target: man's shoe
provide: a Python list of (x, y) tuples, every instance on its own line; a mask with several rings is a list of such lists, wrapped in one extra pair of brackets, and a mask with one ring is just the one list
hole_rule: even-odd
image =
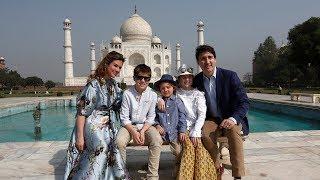
[(242, 178), (240, 177), (234, 177), (234, 180), (240, 180)]

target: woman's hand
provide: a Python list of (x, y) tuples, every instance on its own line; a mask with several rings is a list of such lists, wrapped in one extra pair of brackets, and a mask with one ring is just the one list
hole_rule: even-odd
[(197, 137), (190, 137), (190, 139), (194, 147), (197, 147), (200, 142), (201, 142), (201, 138)]
[(108, 124), (109, 122), (109, 116), (102, 116), (101, 119), (102, 124)]
[(77, 149), (80, 153), (85, 149), (85, 145), (84, 138), (83, 136), (80, 136), (76, 138), (76, 140), (75, 145)]
[(85, 147), (84, 132), (83, 134), (84, 130), (85, 116), (82, 116), (78, 115), (76, 121), (76, 140), (75, 145), (77, 149), (80, 153), (87, 147)]
[(180, 142), (184, 142), (186, 137), (186, 134), (184, 133), (179, 133), (179, 138)]
[(161, 134), (159, 135), (164, 135), (164, 130), (161, 125), (156, 125), (156, 127), (157, 131)]

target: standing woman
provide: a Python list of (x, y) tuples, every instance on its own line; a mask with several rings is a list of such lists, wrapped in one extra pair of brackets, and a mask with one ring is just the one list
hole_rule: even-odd
[(114, 78), (119, 74), (125, 60), (122, 54), (112, 51), (101, 61), (93, 75), (89, 79), (81, 94), (78, 96), (77, 103), (76, 125), (75, 125), (67, 152), (67, 162), (64, 179), (103, 179), (107, 180), (120, 179), (128, 179), (124, 164), (117, 148), (115, 144), (115, 140), (117, 131), (117, 126), (119, 119), (119, 112), (121, 104), (121, 91)]
[(187, 113), (187, 129), (189, 133), (183, 145), (183, 149), (180, 167), (179, 175), (179, 179), (198, 180), (217, 180), (217, 175), (214, 163), (208, 151), (204, 147), (201, 142), (201, 130), (205, 120), (207, 107), (206, 108), (206, 103), (204, 93), (192, 87), (193, 79), (193, 69), (189, 67), (188, 69), (186, 65), (182, 65), (179, 70), (178, 79), (178, 86), (177, 95), (183, 102), (185, 106)]

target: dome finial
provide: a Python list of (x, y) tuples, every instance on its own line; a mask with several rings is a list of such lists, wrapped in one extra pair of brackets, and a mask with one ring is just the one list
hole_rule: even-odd
[(134, 14), (137, 14), (137, 9), (135, 4)]

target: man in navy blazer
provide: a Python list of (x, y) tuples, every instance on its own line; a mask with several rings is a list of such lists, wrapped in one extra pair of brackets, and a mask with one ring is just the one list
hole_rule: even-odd
[(249, 128), (248, 121), (246, 116), (249, 108), (249, 100), (239, 78), (235, 72), (228, 70), (216, 67), (216, 55), (213, 47), (206, 45), (197, 46), (196, 53), (197, 64), (201, 67), (202, 71), (194, 77), (193, 86), (197, 88), (205, 93), (207, 108), (207, 113), (206, 120), (202, 128), (203, 134), (202, 140), (204, 145), (209, 152), (215, 163), (218, 172), (222, 173), (221, 169), (219, 153), (216, 141), (217, 136), (222, 134), (228, 138), (230, 156), (230, 160), (232, 165), (232, 176), (236, 179), (241, 179), (241, 177), (245, 175), (244, 161), (243, 142), (241, 135), (241, 130), (244, 135), (249, 134)]

